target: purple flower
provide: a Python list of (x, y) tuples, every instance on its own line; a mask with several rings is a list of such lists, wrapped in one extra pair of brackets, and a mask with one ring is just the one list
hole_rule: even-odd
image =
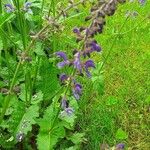
[(79, 72), (81, 75), (82, 71), (82, 66), (80, 58), (80, 53), (78, 52), (74, 55), (75, 57), (75, 59), (73, 63), (74, 64), (74, 68), (76, 68)]
[(74, 109), (70, 107), (66, 108), (62, 111), (60, 115), (63, 117), (66, 116), (70, 116), (74, 113)]
[(79, 34), (80, 34), (80, 32), (78, 28), (74, 28), (73, 31), (74, 33)]
[(9, 13), (10, 13), (14, 11), (14, 8), (12, 4), (5, 4), (6, 12)]
[(67, 57), (65, 53), (61, 51), (57, 52), (56, 51), (56, 55), (61, 58), (65, 61), (67, 61)]
[(82, 88), (81, 84), (77, 83), (75, 83), (74, 87), (72, 91), (73, 91), (73, 94), (77, 101), (78, 100), (79, 100), (82, 93)]
[(31, 7), (32, 3), (33, 2), (27, 2), (24, 4), (24, 8), (29, 9)]
[(63, 110), (63, 112), (62, 110), (60, 114), (62, 117), (67, 116), (71, 116), (73, 114), (74, 110), (73, 108), (69, 107), (69, 104), (65, 96), (64, 96), (61, 101), (61, 107)]
[(91, 52), (95, 51), (100, 52), (101, 51), (101, 47), (94, 41), (92, 42), (91, 42), (90, 46), (91, 44)]
[(123, 150), (125, 148), (125, 144), (121, 143), (120, 143), (116, 146), (116, 150)]
[(91, 77), (91, 73), (89, 72), (89, 68), (95, 68), (95, 64), (94, 64), (93, 60), (87, 60), (85, 63), (85, 71), (87, 76), (90, 77)]
[(31, 14), (32, 14), (32, 10), (30, 8), (32, 4), (32, 2), (26, 2), (24, 5), (24, 6), (23, 10)]
[(68, 104), (66, 98), (64, 97), (61, 101), (61, 107), (62, 109), (66, 109)]
[(96, 41), (92, 41), (91, 43), (87, 43), (86, 48), (83, 52), (83, 56), (86, 57), (86, 56), (90, 57), (90, 54), (95, 51), (98, 52), (102, 51), (101, 50), (101, 47), (98, 45)]
[(65, 111), (68, 116), (71, 116), (73, 114), (74, 110), (73, 108), (69, 107), (65, 109)]
[(141, 5), (144, 5), (146, 2), (146, 0), (138, 0)]
[(68, 76), (66, 74), (62, 73), (59, 77), (59, 80), (62, 82), (60, 83), (64, 83), (68, 78)]
[(65, 53), (60, 51), (61, 52), (56, 52), (56, 54), (58, 57), (63, 59), (63, 61), (58, 63), (57, 65), (59, 69), (63, 68), (64, 66), (69, 64), (69, 60), (68, 62), (67, 57)]

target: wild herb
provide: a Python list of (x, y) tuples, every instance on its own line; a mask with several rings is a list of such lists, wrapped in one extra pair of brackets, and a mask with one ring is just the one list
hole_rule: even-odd
[[(49, 3), (44, 0), (40, 1), (33, 0), (31, 1), (18, 0), (10, 1), (12, 0), (6, 2), (0, 1), (0, 42), (1, 48), (0, 57), (0, 87), (1, 91), (0, 98), (1, 98), (0, 105), (0, 131), (1, 129), (0, 139), (1, 149), (37, 149), (41, 150), (64, 149), (80, 149), (81, 143), (85, 142), (84, 133), (78, 133), (74, 131), (79, 108), (78, 103), (82, 98), (84, 91), (84, 79), (89, 78), (89, 82), (97, 82), (100, 78), (98, 77), (93, 78), (92, 70), (97, 68), (100, 74), (104, 64), (97, 66), (92, 56), (93, 54), (102, 53), (102, 48), (94, 37), (103, 33), (104, 27), (106, 23), (107, 16), (113, 16), (119, 4), (123, 4), (126, 0), (105, 0), (93, 1), (81, 0), (77, 1), (71, 0), (67, 2), (61, 2), (53, 0)], [(75, 47), (71, 44), (62, 46), (63, 40), (63, 34), (65, 26), (64, 23), (67, 19), (71, 19), (80, 15), (80, 8), (90, 9), (89, 14), (85, 18), (86, 25), (79, 27), (75, 25), (70, 34), (74, 34), (72, 37)], [(118, 144), (116, 149), (124, 149), (124, 144)], [(61, 41), (57, 40), (57, 36), (61, 36)]]

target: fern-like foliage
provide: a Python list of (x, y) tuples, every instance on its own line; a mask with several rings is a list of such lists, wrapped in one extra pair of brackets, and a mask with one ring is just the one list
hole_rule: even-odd
[(53, 103), (51, 106), (49, 106), (45, 112), (43, 119), (41, 119), (39, 120), (40, 130), (37, 138), (37, 142), (38, 150), (52, 150), (58, 141), (59, 139), (64, 138), (65, 134), (65, 130), (61, 122), (58, 118), (59, 108), (54, 107)]

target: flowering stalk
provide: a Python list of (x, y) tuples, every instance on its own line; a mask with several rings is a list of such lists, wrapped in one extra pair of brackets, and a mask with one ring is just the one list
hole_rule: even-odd
[[(64, 100), (67, 104), (66, 96), (67, 92), (70, 88), (71, 87), (73, 94), (76, 100), (79, 100), (82, 93), (82, 86), (76, 80), (76, 76), (79, 75), (84, 76), (85, 73), (87, 77), (91, 77), (91, 73), (89, 72), (89, 68), (95, 68), (95, 64), (94, 64), (93, 60), (89, 59), (85, 61), (81, 61), (85, 58), (88, 57), (90, 58), (91, 53), (96, 52), (101, 52), (101, 48), (98, 44), (96, 40), (94, 38), (95, 35), (100, 34), (102, 33), (104, 28), (105, 22), (105, 17), (114, 15), (115, 12), (117, 8), (117, 4), (125, 2), (125, 0), (112, 0), (108, 1), (98, 2), (95, 6), (91, 8), (91, 15), (86, 17), (85, 21), (91, 20), (91, 23), (89, 27), (86, 27), (74, 28), (73, 32), (76, 34), (76, 39), (77, 43), (82, 42), (82, 44), (80, 44), (79, 50), (75, 50), (73, 53), (74, 55), (74, 59), (72, 60), (68, 60), (66, 55), (65, 53), (61, 51), (56, 53), (57, 56), (63, 59), (63, 61), (58, 63), (57, 65), (60, 69), (64, 67), (65, 66), (73, 66), (73, 72), (70, 76), (62, 74), (60, 80), (64, 82), (66, 79), (66, 83), (69, 80), (68, 84), (61, 103), (64, 103)], [(68, 108), (70, 108), (68, 103), (68, 105), (67, 106), (62, 108), (65, 110)], [(64, 99), (65, 96), (65, 101)]]

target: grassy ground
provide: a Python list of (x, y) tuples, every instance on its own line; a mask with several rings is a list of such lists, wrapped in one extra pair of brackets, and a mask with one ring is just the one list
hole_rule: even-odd
[[(149, 41), (150, 33), (149, 27), (150, 25), (150, 19), (144, 17), (148, 14), (150, 5), (149, 1), (145, 6), (141, 6), (137, 3), (130, 3), (120, 7), (116, 15), (112, 18), (107, 18), (107, 26), (104, 35), (97, 37), (103, 48), (103, 52), (102, 56), (104, 60), (107, 56), (109, 52), (110, 54), (108, 58), (104, 67), (104, 74), (105, 90), (103, 96), (97, 96), (91, 95), (88, 103), (86, 98), (83, 100), (82, 105), (81, 119), (79, 121), (79, 126), (81, 131), (85, 131), (87, 134), (87, 142), (82, 149), (89, 150), (98, 150), (100, 143), (107, 143), (112, 146), (114, 143), (125, 142), (128, 149), (135, 150), (150, 150), (149, 134), (150, 136), (150, 129), (148, 125), (150, 124), (149, 110), (150, 94), (150, 51), (149, 53), (150, 45), (150, 39)], [(139, 12), (137, 17), (130, 17), (126, 20), (125, 14), (127, 10), (135, 11)], [(110, 53), (110, 48), (115, 39), (116, 43)], [(118, 31), (121, 34), (115, 38)], [(89, 104), (85, 106), (85, 101)], [(86, 89), (90, 92), (91, 89)], [(122, 28), (121, 32), (119, 28)]]

